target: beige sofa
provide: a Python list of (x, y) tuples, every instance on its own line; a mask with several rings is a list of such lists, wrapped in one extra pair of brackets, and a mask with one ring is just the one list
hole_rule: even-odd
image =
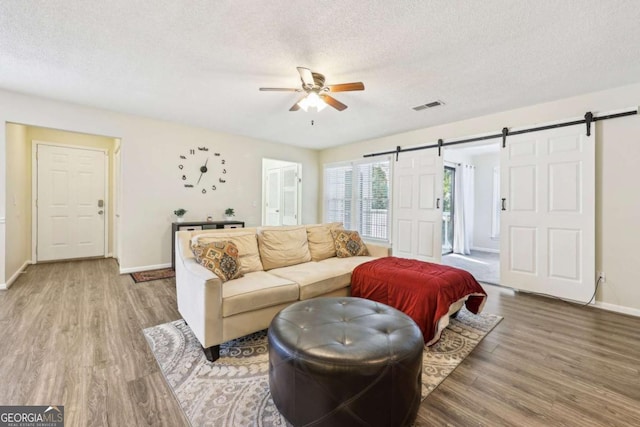
[[(370, 260), (388, 255), (388, 248), (367, 243), (369, 256), (337, 258), (330, 229), (342, 228), (340, 224), (316, 224), (290, 227), (272, 227), (176, 232), (176, 281), (178, 310), (202, 345), (209, 360), (214, 361), (219, 357), (219, 345), (224, 342), (267, 328), (275, 314), (294, 302), (316, 297), (349, 295), (351, 274), (355, 267)], [(212, 272), (197, 263), (190, 245), (222, 240), (232, 240), (238, 248), (239, 264), (243, 277), (223, 282)]]

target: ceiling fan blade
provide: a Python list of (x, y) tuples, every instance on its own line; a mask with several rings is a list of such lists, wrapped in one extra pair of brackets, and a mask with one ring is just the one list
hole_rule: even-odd
[(290, 111), (296, 111), (300, 109), (301, 108), (299, 104), (307, 95), (306, 94), (298, 100), (289, 110)]
[(321, 95), (321, 97), (326, 103), (339, 111), (342, 111), (348, 107), (344, 104), (332, 97), (328, 95)]
[(302, 90), (298, 88), (262, 88), (262, 87), (258, 89), (261, 91), (291, 91), (298, 92)]
[(352, 82), (354, 83), (349, 83), (330, 85), (325, 86), (330, 89), (330, 92), (334, 92), (355, 91), (364, 90), (365, 88), (363, 83), (361, 82)]
[(300, 75), (301, 79), (302, 82), (305, 87), (313, 87), (315, 83), (313, 77), (311, 70), (307, 68), (301, 67), (297, 67), (297, 69)]

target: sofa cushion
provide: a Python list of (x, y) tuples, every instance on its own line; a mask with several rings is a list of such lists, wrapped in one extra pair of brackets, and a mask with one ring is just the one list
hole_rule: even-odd
[(351, 274), (351, 270), (344, 268), (335, 268), (335, 266), (330, 264), (324, 264), (327, 260), (320, 262), (311, 262), (270, 270), (270, 273), (297, 283), (300, 287), (300, 300), (308, 299), (333, 291), (347, 287), (350, 283)]
[(297, 284), (289, 280), (271, 274), (263, 271), (247, 273), (244, 277), (223, 283), (222, 288), (222, 316), (227, 317), (232, 315), (256, 310), (284, 303), (297, 301), (299, 297), (299, 288)]
[(349, 230), (332, 230), (332, 235), (334, 239), (335, 246), (337, 257), (342, 258), (356, 256), (364, 256), (368, 255), (368, 251), (358, 232)]
[(335, 245), (331, 230), (336, 230), (344, 228), (341, 222), (335, 223), (307, 225), (306, 227), (308, 243), (310, 253), (312, 261), (319, 261), (336, 256), (336, 252)]
[(194, 235), (191, 240), (192, 247), (200, 243), (205, 244), (220, 241), (231, 241), (237, 246), (241, 273), (246, 274), (250, 272), (262, 271), (263, 267), (260, 258), (257, 240), (255, 232), (246, 231), (226, 232), (217, 232), (213, 231), (211, 232)]
[(335, 257), (324, 260), (319, 263), (333, 269), (337, 272), (351, 272), (358, 266), (366, 262), (371, 261), (377, 259), (376, 257), (368, 256), (358, 256), (354, 257), (340, 258)]
[(242, 276), (239, 265), (238, 258), (238, 248), (233, 242), (227, 241), (222, 241), (205, 244), (198, 244), (194, 246), (193, 251), (199, 264), (216, 274), (223, 282), (237, 278)]
[(308, 246), (306, 230), (304, 226), (296, 226), (294, 227), (266, 227), (258, 229), (258, 238), (260, 255), (264, 269), (267, 270), (294, 265), (310, 261), (311, 257)]

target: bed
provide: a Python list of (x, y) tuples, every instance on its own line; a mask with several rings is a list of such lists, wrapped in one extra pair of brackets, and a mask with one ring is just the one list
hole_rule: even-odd
[(450, 316), (456, 313), (463, 305), (474, 314), (480, 313), (486, 300), (487, 294), (481, 286), (469, 272), (457, 268), (415, 260), (393, 257), (386, 257), (365, 263), (354, 269), (351, 281), (351, 295), (383, 303), (400, 310), (410, 316), (418, 325), (422, 332), (425, 344), (429, 346), (437, 342), (443, 329), (448, 325)]

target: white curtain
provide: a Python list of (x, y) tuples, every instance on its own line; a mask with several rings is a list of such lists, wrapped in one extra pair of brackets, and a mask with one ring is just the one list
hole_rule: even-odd
[(455, 179), (454, 202), (454, 234), (453, 253), (470, 254), (472, 242), (474, 223), (474, 166), (463, 164), (456, 165)]

